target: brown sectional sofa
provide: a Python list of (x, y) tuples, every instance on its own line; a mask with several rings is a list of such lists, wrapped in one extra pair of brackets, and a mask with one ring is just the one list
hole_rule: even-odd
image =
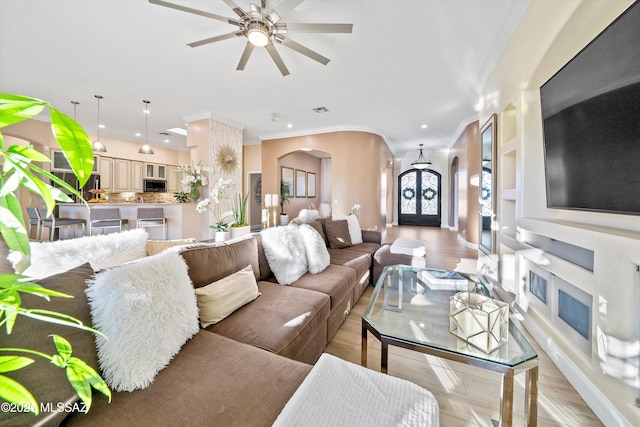
[[(199, 245), (183, 249), (180, 253), (189, 268), (188, 274), (196, 288), (207, 285), (251, 264), (261, 296), (240, 308), (218, 323), (201, 330), (186, 343), (166, 368), (162, 369), (148, 388), (131, 392), (113, 392), (112, 402), (108, 404), (104, 396), (95, 393), (93, 406), (88, 414), (70, 413), (61, 423), (71, 425), (199, 425), (252, 426), (271, 425), (321, 354), (371, 280), (373, 255), (380, 246), (380, 233), (364, 231), (365, 243), (342, 249), (330, 249), (331, 265), (319, 274), (307, 273), (290, 286), (276, 284), (263, 254), (259, 235), (222, 245)], [(63, 273), (46, 280), (43, 284), (61, 291), (68, 291), (70, 273)], [(86, 298), (77, 298), (74, 303), (85, 319), (90, 315)], [(33, 384), (60, 380), (60, 372), (54, 372), (52, 378), (44, 377), (36, 370), (37, 378), (30, 378)], [(23, 414), (22, 422), (28, 425), (34, 423), (33, 415)], [(55, 298), (47, 309), (57, 310)], [(89, 358), (91, 365), (97, 368), (95, 358)], [(315, 223), (316, 229), (323, 230), (323, 224)], [(95, 345), (89, 345), (89, 352), (95, 352)], [(74, 350), (86, 354), (87, 348)], [(48, 424), (57, 425), (60, 419)]]
[[(251, 264), (262, 296), (238, 310), (217, 324), (209, 326), (208, 330), (238, 341), (262, 348), (292, 359), (313, 364), (322, 353), (326, 345), (334, 336), (370, 281), (373, 264), (373, 254), (380, 246), (380, 232), (364, 231), (363, 239), (371, 240), (343, 249), (329, 249), (332, 264), (319, 274), (306, 273), (295, 282), (287, 286), (278, 285), (266, 259), (259, 233), (254, 238), (219, 247), (196, 247), (185, 250), (181, 254), (189, 267), (189, 274), (194, 285), (199, 288), (236, 271), (244, 266)], [(224, 258), (225, 264), (212, 268), (210, 259)], [(312, 224), (316, 230), (323, 230), (321, 222)]]
[[(321, 273), (317, 274), (307, 273), (289, 286), (319, 292), (330, 296), (330, 313), (327, 328), (327, 335), (326, 344), (331, 340), (351, 310), (373, 278), (373, 255), (381, 246), (381, 233), (376, 231), (362, 230), (363, 243), (352, 245), (346, 248), (338, 249), (329, 248), (330, 260), (331, 265)], [(260, 280), (276, 281), (270, 269), (262, 248), (260, 234), (257, 234), (260, 272)], [(322, 219), (309, 224), (319, 232), (328, 246), (330, 244), (326, 236), (326, 224), (331, 221)]]

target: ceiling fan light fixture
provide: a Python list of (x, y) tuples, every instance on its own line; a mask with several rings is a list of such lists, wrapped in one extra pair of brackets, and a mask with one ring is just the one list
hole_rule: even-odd
[(414, 168), (424, 170), (422, 169), (427, 169), (432, 164), (431, 161), (426, 160), (423, 154), (423, 150), (422, 148), (423, 144), (419, 144), (420, 148), (419, 149), (419, 156), (416, 161), (410, 164), (414, 167)]
[(268, 26), (262, 22), (256, 21), (248, 24), (246, 34), (249, 42), (253, 45), (259, 47), (263, 47), (267, 45), (269, 41), (269, 33)]

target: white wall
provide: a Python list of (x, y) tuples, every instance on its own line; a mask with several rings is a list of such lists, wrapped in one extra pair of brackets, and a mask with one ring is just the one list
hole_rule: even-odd
[[(485, 104), (480, 121), (484, 122), (491, 114), (500, 112), (513, 102), (520, 106), (518, 175), (522, 178), (517, 200), (519, 206), (517, 222), (522, 234), (530, 231), (595, 251), (595, 265), (592, 273), (551, 256), (543, 256), (547, 263), (546, 269), (593, 296), (592, 354), (586, 355), (566, 339), (563, 334), (532, 307), (525, 307), (522, 313), (527, 327), (569, 380), (607, 426), (640, 425), (640, 409), (633, 404), (638, 393), (638, 309), (640, 305), (640, 278), (636, 268), (640, 263), (640, 217), (550, 209), (546, 207), (539, 87), (594, 38), (631, 4), (631, 0), (568, 0), (552, 2), (533, 1), (499, 62), (492, 73), (482, 93)], [(627, 366), (618, 356), (627, 353), (631, 365)], [(523, 307), (525, 294), (516, 295)], [(612, 362), (620, 365), (614, 368)]]

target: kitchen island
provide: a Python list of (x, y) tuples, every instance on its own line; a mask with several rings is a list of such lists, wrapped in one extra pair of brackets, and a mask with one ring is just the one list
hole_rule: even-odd
[[(196, 203), (89, 203), (89, 209), (120, 208), (121, 219), (128, 219), (128, 229), (136, 228), (137, 208), (152, 208), (159, 207), (163, 208), (167, 231), (167, 239), (171, 240), (187, 238), (194, 238), (201, 240), (209, 238), (208, 225), (208, 215), (196, 213)], [(58, 203), (60, 217), (85, 219), (87, 223), (87, 235), (90, 229), (90, 212), (84, 204)], [(150, 239), (163, 240), (162, 227), (151, 227), (147, 229)]]

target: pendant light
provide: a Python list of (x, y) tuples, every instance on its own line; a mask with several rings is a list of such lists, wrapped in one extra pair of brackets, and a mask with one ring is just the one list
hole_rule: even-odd
[(95, 142), (93, 144), (93, 151), (96, 152), (105, 152), (107, 151), (105, 146), (100, 140), (100, 101), (104, 97), (100, 95), (94, 95), (94, 96), (98, 101), (98, 111), (97, 134), (97, 138)]
[(147, 100), (142, 100), (145, 105), (143, 112), (145, 115), (145, 144), (140, 148), (138, 152), (141, 154), (146, 154), (150, 155), (154, 154), (154, 152), (150, 146), (148, 144), (148, 116), (150, 113), (150, 109), (149, 111), (148, 104), (151, 102)]
[(74, 117), (73, 115), (74, 121), (77, 121), (76, 114), (76, 108), (78, 104), (79, 106), (79, 102), (75, 101), (71, 101), (69, 102), (73, 104)]
[(415, 168), (420, 169), (422, 170), (427, 168), (432, 164), (431, 161), (426, 160), (423, 154), (423, 150), (422, 148), (423, 144), (419, 144), (420, 148), (419, 149), (419, 156), (417, 160), (410, 164)]

